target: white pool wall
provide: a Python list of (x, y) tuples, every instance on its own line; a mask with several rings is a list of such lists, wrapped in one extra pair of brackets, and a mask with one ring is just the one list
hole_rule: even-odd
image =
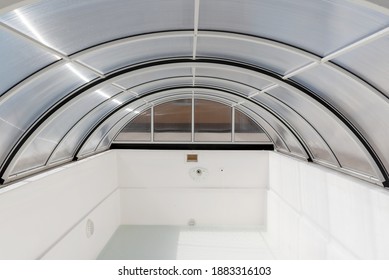
[(389, 259), (389, 192), (377, 186), (338, 172), (276, 153), (269, 152), (269, 178), (267, 231), (265, 235), (267, 241), (276, 257), (282, 259)]
[[(95, 259), (120, 224), (169, 224), (176, 225), (187, 224), (191, 218), (200, 226), (217, 224), (233, 226), (263, 225), (265, 239), (276, 257), (280, 259), (389, 259), (389, 192), (359, 179), (273, 152), (221, 151), (198, 151), (199, 163), (186, 163), (186, 151), (137, 151), (113, 150), (27, 179), (0, 190), (0, 259)], [(206, 177), (200, 180), (191, 179), (190, 169), (199, 167), (208, 172)], [(89, 218), (94, 221), (95, 233), (89, 239), (86, 235), (86, 222)]]

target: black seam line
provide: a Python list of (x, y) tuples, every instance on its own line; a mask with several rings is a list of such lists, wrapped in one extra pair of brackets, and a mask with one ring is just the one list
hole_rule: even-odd
[[(199, 89), (204, 89), (215, 90), (211, 87), (190, 87), (180, 86), (178, 87), (172, 87), (168, 89), (161, 89), (153, 91), (131, 100), (122, 104), (112, 111), (104, 118), (99, 121), (90, 132), (78, 148), (74, 157), (73, 160), (77, 160), (77, 155), (93, 133), (98, 127), (113, 115), (125, 107), (133, 102), (148, 96), (152, 95), (169, 90), (188, 89), (192, 88)], [(306, 159), (312, 163), (311, 152), (307, 147), (303, 139), (294, 129), (292, 125), (291, 125), (285, 120), (279, 116), (269, 108), (258, 103), (254, 103), (260, 107), (265, 110), (283, 124), (296, 139), (304, 150), (308, 158)], [(227, 91), (223, 91), (236, 96), (241, 97), (251, 102), (254, 102), (247, 97), (239, 95), (232, 91)]]
[(136, 149), (159, 150), (274, 150), (274, 144), (233, 144), (229, 143), (223, 144), (217, 144), (185, 143), (175, 144), (169, 143), (113, 143), (110, 148), (113, 149)]
[[(70, 94), (61, 102), (55, 106), (51, 107), (52, 111), (54, 111), (76, 96), (80, 94), (84, 91), (95, 86), (104, 81), (108, 80), (125, 73), (154, 66), (181, 63), (209, 63), (227, 65), (246, 69), (260, 73), (272, 77), (292, 86), (306, 94), (317, 101), (324, 106), (339, 118), (356, 136), (362, 143), (363, 145), (368, 151), (377, 165), (386, 181), (388, 181), (389, 177), (387, 172), (384, 166), (374, 150), (356, 127), (353, 126), (349, 120), (325, 100), (323, 99), (317, 94), (295, 81), (289, 79), (283, 80), (281, 75), (265, 69), (246, 64), (236, 62), (229, 60), (229, 61), (217, 59), (202, 58), (194, 60), (193, 59), (174, 58), (170, 59), (166, 59), (159, 61), (151, 61), (153, 62), (139, 64), (125, 69), (121, 69), (110, 74), (108, 74), (103, 78), (93, 80), (88, 84)], [(0, 171), (0, 177), (2, 177), (12, 158), (20, 147), (19, 145), (9, 153), (5, 162)], [(25, 134), (20, 142), (24, 143), (31, 134), (31, 130), (29, 130), (30, 133)], [(44, 116), (36, 123), (40, 124), (49, 116)], [(37, 125), (33, 126), (36, 130)]]

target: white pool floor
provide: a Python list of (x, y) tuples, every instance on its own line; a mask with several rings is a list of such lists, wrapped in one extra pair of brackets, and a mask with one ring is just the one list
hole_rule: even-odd
[(141, 260), (200, 260), (223, 259), (239, 260), (262, 259), (275, 259), (261, 234), (261, 228), (253, 227), (248, 228), (226, 227), (175, 226), (150, 226), (122, 225), (117, 230), (101, 252), (97, 259), (104, 259), (108, 260), (112, 259)]

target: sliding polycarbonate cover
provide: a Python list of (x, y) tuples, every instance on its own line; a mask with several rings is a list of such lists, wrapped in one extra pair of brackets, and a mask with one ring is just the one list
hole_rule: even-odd
[(121, 132), (116, 138), (117, 141), (126, 141), (132, 142), (132, 141), (136, 142), (141, 141), (139, 142), (151, 141), (151, 109), (145, 110), (147, 111), (142, 112), (137, 115), (125, 126)]
[(235, 109), (234, 112), (234, 142), (269, 142), (269, 139), (263, 130), (250, 118), (239, 110)]
[(361, 46), (335, 59), (334, 62), (354, 73), (355, 73), (368, 82), (380, 90), (389, 98), (389, 82), (388, 78), (389, 68), (389, 35), (371, 42), (367, 45)]
[(142, 70), (136, 71), (122, 78), (118, 79), (115, 83), (127, 89), (131, 89), (132, 88), (149, 82), (167, 78), (188, 77), (192, 77), (192, 70), (189, 66), (176, 65), (171, 66), (159, 66), (147, 68), (146, 70)]
[(191, 136), (192, 124), (192, 99), (181, 99), (161, 104), (154, 107), (154, 141), (169, 142), (184, 142), (191, 141), (192, 135)]
[[(332, 70), (324, 65), (313, 68), (309, 71), (300, 74), (294, 77), (296, 81), (311, 89), (315, 92), (322, 98), (331, 104), (349, 120), (362, 134), (362, 135), (374, 149), (384, 164), (387, 170), (389, 169), (389, 146), (387, 140), (389, 136), (388, 132), (389, 130), (389, 104), (388, 99), (381, 95), (372, 92), (367, 88), (356, 82)], [(348, 145), (345, 143), (338, 143), (339, 146)]]
[(117, 0), (113, 1), (97, 0), (70, 1), (65, 0), (46, 0), (31, 4), (10, 12), (0, 17), (1, 21), (45, 44), (67, 54), (71, 54), (94, 45), (109, 41), (134, 35), (160, 31), (174, 30), (193, 29), (194, 23), (194, 5), (192, 0), (167, 0), (161, 1), (139, 0)]
[(228, 142), (232, 141), (232, 128), (231, 124), (232, 120), (232, 107), (216, 102), (207, 100), (195, 99), (194, 108), (194, 140), (197, 142)]
[(387, 16), (372, 10), (365, 9), (351, 1), (342, 0), (334, 1), (290, 0), (247, 0), (243, 2), (234, 0), (213, 0), (211, 1), (201, 1), (200, 6), (199, 30), (225, 30), (268, 38), (295, 46), (323, 56), (374, 32), (387, 26), (389, 21)]
[(294, 129), (296, 133), (298, 133), (302, 140), (304, 144), (305, 143), (313, 158), (320, 160), (335, 166), (339, 165), (336, 159), (328, 146), (328, 145), (318, 133), (311, 125), (308, 120), (303, 119), (299, 114), (291, 109), (285, 104), (265, 94), (260, 94), (253, 97), (254, 100), (266, 106), (276, 113), (280, 117), (286, 122), (290, 124), (292, 129)]
[(298, 112), (313, 125), (317, 131), (329, 146), (339, 162), (342, 168), (343, 168), (378, 178), (379, 172), (373, 161), (357, 138), (352, 133), (344, 124), (342, 125), (336, 117), (321, 105), (313, 100), (296, 91), (292, 91), (281, 87), (278, 87), (267, 92), (270, 95), (288, 105), (289, 107)]
[(212, 33), (209, 33), (209, 36), (201, 36), (200, 32), (197, 42), (197, 57), (206, 57), (219, 58), (237, 61), (261, 67), (282, 75), (288, 71), (308, 64), (311, 60), (301, 55), (272, 46), (261, 43), (255, 42), (253, 37), (251, 41), (234, 38), (231, 34), (229, 38), (216, 36), (212, 38)]
[(13, 86), (42, 68), (52, 63), (58, 59), (54, 56), (47, 53), (38, 47), (27, 42), (27, 40), (23, 39), (0, 27), (0, 59), (2, 67), (0, 67), (0, 75), (1, 79), (0, 88), (0, 97), (6, 91), (10, 89)]
[(0, 160), (3, 161), (7, 154), (18, 139), (42, 114), (57, 102), (68, 95), (71, 92), (96, 77), (93, 73), (87, 72), (75, 65), (68, 63), (43, 74), (22, 86), (2, 100), (0, 102), (0, 130), (2, 134), (0, 141)]
[(41, 126), (40, 131), (35, 133), (35, 138), (30, 142), (21, 155), (17, 158), (17, 162), (10, 174), (13, 175), (34, 168), (44, 166), (53, 151), (61, 140), (74, 125), (94, 108), (106, 100), (119, 93), (120, 90), (112, 86), (108, 85), (101, 88), (91, 90), (69, 104), (48, 123)]
[(102, 103), (101, 105), (94, 109), (79, 121), (64, 137), (56, 148), (49, 160), (49, 163), (54, 163), (66, 159), (73, 158), (76, 151), (79, 146), (88, 133), (94, 126), (98, 124), (99, 120), (103, 119), (107, 115), (125, 102), (129, 102), (137, 97), (129, 92), (124, 92), (112, 98), (111, 98)]
[(131, 38), (129, 41), (120, 42), (116, 45), (111, 45), (89, 52), (77, 58), (77, 60), (90, 66), (101, 73), (107, 73), (139, 63), (161, 59), (179, 57), (192, 57), (193, 47), (193, 34), (186, 35), (174, 36), (168, 33), (166, 35), (162, 33), (152, 36), (143, 36)]

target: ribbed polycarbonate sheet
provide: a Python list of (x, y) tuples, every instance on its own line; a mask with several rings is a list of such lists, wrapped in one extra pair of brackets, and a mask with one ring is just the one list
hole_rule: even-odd
[(90, 66), (100, 72), (105, 74), (116, 70), (140, 63), (161, 59), (172, 58), (192, 57), (193, 47), (193, 34), (176, 36), (170, 36), (167, 34), (163, 37), (159, 34), (153, 37), (150, 36), (146, 39), (134, 37), (131, 41), (125, 42), (95, 50), (88, 53), (77, 58), (81, 62)]
[(194, 105), (194, 142), (232, 142), (232, 107), (226, 105), (221, 103), (208, 100), (200, 99), (196, 98)]
[[(135, 118), (141, 114), (146, 112), (150, 114), (150, 109), (145, 110), (145, 108), (147, 108), (151, 105), (144, 105), (135, 109), (123, 108), (129, 112), (124, 118), (120, 119), (117, 123), (113, 125), (109, 131), (100, 142), (100, 143), (96, 150), (100, 150), (106, 147), (109, 148), (112, 142), (115, 141), (120, 143), (125, 136), (121, 135), (122, 133), (122, 129), (128, 124), (132, 122)], [(151, 141), (151, 134), (150, 136), (150, 140), (147, 141)], [(129, 141), (125, 141), (123, 142), (127, 142)]]
[(131, 75), (126, 75), (123, 77), (118, 79), (115, 83), (127, 89), (135, 87), (151, 81), (155, 81), (161, 79), (183, 77), (192, 77), (192, 70), (189, 66), (175, 65), (170, 66), (161, 66), (151, 67), (145, 70), (141, 70), (132, 72)]
[(42, 125), (40, 132), (37, 132), (35, 137), (29, 144), (18, 158), (15, 166), (10, 173), (11, 175), (19, 173), (27, 170), (45, 165), (50, 155), (61, 140), (74, 125), (94, 108), (106, 100), (119, 93), (120, 90), (112, 86), (108, 85), (101, 88), (92, 90), (86, 93), (80, 98), (70, 104), (46, 124)]
[(0, 88), (0, 96), (4, 94), (4, 92), (8, 90), (22, 80), (44, 67), (59, 59), (53, 55), (49, 54), (38, 47), (29, 43), (28, 41), (0, 27), (0, 59), (2, 67), (0, 67), (0, 75), (1, 79)]
[(74, 157), (75, 152), (83, 140), (88, 134), (88, 133), (94, 126), (98, 124), (99, 120), (103, 119), (107, 115), (125, 102), (128, 102), (136, 98), (132, 93), (124, 92), (110, 99), (109, 99), (93, 110), (84, 117), (69, 131), (56, 148), (49, 160), (49, 163), (57, 162), (65, 159)]
[(192, 86), (193, 82), (193, 78), (191, 77), (180, 77), (178, 78), (173, 78), (159, 79), (156, 81), (152, 81), (147, 83), (141, 84), (143, 85), (133, 87), (132, 90), (141, 96), (153, 92), (171, 88), (178, 87), (188, 87)]
[[(314, 68), (309, 71), (299, 74), (293, 78), (300, 83), (316, 92), (318, 95), (329, 103), (338, 111), (342, 113), (347, 119), (351, 121), (362, 134), (362, 135), (375, 150), (387, 169), (389, 169), (389, 147), (387, 139), (389, 139), (389, 106), (389, 102), (387, 98), (379, 94), (374, 94), (360, 84), (343, 75), (340, 75), (328, 67), (323, 65)], [(340, 149), (348, 143), (338, 143)]]
[(238, 142), (269, 142), (269, 139), (262, 129), (250, 118), (242, 112), (238, 110), (234, 109), (234, 137), (233, 141)]
[(283, 141), (274, 129), (270, 124), (257, 114), (252, 112), (251, 110), (246, 107), (242, 105), (237, 105), (235, 108), (240, 111), (249, 116), (261, 127), (268, 137), (269, 141), (273, 142), (274, 145), (276, 150), (280, 150), (285, 152), (289, 151), (287, 147)]
[(280, 117), (285, 121), (283, 122), (290, 124), (292, 129), (295, 129), (295, 133), (299, 134), (303, 142), (307, 145), (307, 149), (311, 152), (313, 159), (318, 159), (338, 167), (338, 163), (336, 159), (327, 144), (323, 139), (311, 125), (308, 121), (303, 119), (299, 114), (291, 109), (286, 105), (273, 98), (268, 95), (264, 94), (258, 94), (253, 99), (261, 104), (263, 104), (272, 110)]
[[(309, 158), (305, 151), (303, 147), (299, 141), (293, 133), (277, 118), (266, 110), (261, 107), (250, 102), (246, 102), (241, 106), (249, 109), (263, 118), (277, 133), (279, 137), (287, 147), (289, 152), (293, 155), (304, 158)], [(282, 147), (282, 144), (275, 142), (276, 147)]]
[(154, 141), (171, 142), (179, 142), (181, 141), (186, 142), (191, 141), (192, 115), (192, 99), (179, 99), (177, 100), (168, 102), (154, 106), (153, 110), (154, 136)]
[(114, 114), (108, 119), (99, 126), (89, 138), (80, 151), (77, 155), (77, 157), (82, 157), (92, 153), (97, 149), (100, 143), (116, 123), (123, 119), (123, 118), (129, 114), (140, 114), (142, 109), (138, 107), (139, 108), (128, 110), (124, 109), (120, 110)]
[[(222, 37), (211, 37), (212, 33), (208, 36), (203, 37), (200, 32), (197, 42), (197, 57), (206, 57), (219, 58), (237, 61), (267, 69), (274, 72), (282, 75), (289, 71), (289, 70), (301, 67), (311, 62), (311, 60), (301, 55), (272, 46), (257, 42), (248, 40), (244, 40), (230, 36), (230, 38)], [(236, 51), (238, 50), (245, 50), (243, 51)]]
[(230, 94), (226, 94), (225, 92), (216, 90), (208, 89), (196, 89), (195, 91), (194, 89), (195, 97), (196, 98), (213, 99), (222, 103), (229, 105), (243, 101), (244, 99), (236, 95)]
[[(300, 113), (302, 117), (309, 121), (329, 146), (339, 162), (341, 167), (377, 178), (380, 176), (379, 171), (371, 158), (367, 153), (363, 146), (347, 127), (339, 122), (334, 115), (317, 102), (295, 91), (291, 91), (281, 87), (279, 87), (266, 92), (270, 95), (286, 104), (294, 110)], [(325, 159), (317, 158), (320, 160), (325, 161)], [(339, 145), (339, 143), (344, 143), (344, 145)]]
[(372, 10), (367, 10), (351, 1), (341, 0), (336, 1), (288, 0), (248, 0), (243, 2), (236, 0), (214, 0), (210, 1), (201, 1), (200, 8), (199, 30), (226, 30), (233, 32), (256, 35), (264, 38), (268, 38), (305, 49), (313, 53), (323, 56), (387, 26), (389, 20), (387, 16)]
[(162, 1), (136, 0), (131, 1), (123, 0), (108, 1), (102, 0), (88, 0), (78, 1), (58, 0), (44, 0), (19, 8), (0, 17), (1, 21), (45, 44), (67, 54), (71, 54), (86, 48), (109, 41), (134, 35), (160, 31), (193, 29), (194, 23), (194, 5), (192, 0), (166, 0)]
[(195, 70), (196, 68), (196, 76), (213, 78), (217, 78), (224, 79), (232, 81), (238, 81), (238, 82), (257, 89), (259, 90), (263, 88), (272, 84), (271, 82), (260, 77), (254, 73), (244, 70), (238, 71), (238, 68), (231, 67), (219, 65), (206, 65), (202, 66), (196, 65)]
[(362, 78), (376, 87), (389, 97), (389, 82), (388, 78), (389, 68), (389, 35), (388, 35), (368, 44), (357, 48), (335, 59), (334, 62), (354, 73), (358, 75)]
[(43, 74), (30, 82), (25, 84), (6, 98), (0, 101), (0, 130), (2, 134), (0, 141), (0, 161), (4, 160), (7, 154), (18, 139), (42, 114), (57, 102), (68, 95), (72, 91), (76, 89), (97, 76), (92, 73), (87, 72), (75, 65), (68, 63)]
[(246, 97), (251, 93), (256, 91), (258, 89), (255, 89), (246, 85), (242, 84), (237, 81), (238, 82), (235, 82), (228, 80), (217, 78), (202, 77), (196, 76), (195, 81), (195, 86), (198, 87), (209, 87), (222, 90), (227, 90)]

